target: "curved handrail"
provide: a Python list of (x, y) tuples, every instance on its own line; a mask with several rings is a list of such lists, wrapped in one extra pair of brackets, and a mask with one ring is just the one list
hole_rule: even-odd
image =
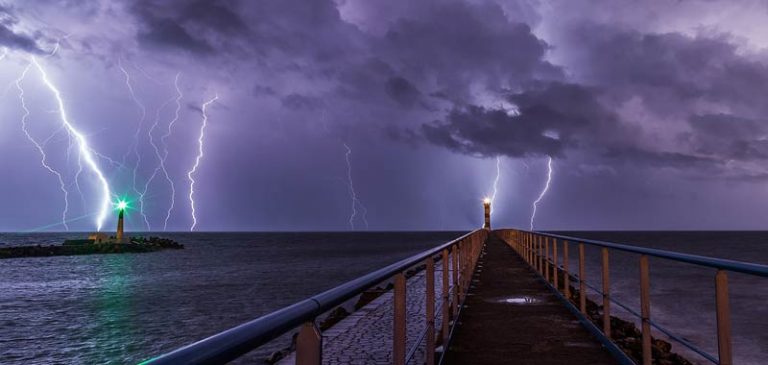
[(435, 256), (483, 229), (478, 229), (437, 247), (417, 254), (301, 301), (238, 326), (141, 363), (141, 365), (182, 364), (217, 364), (229, 362), (245, 354), (300, 325), (305, 322), (310, 321), (368, 289), (413, 266), (422, 263), (425, 259)]
[(536, 231), (532, 232), (539, 235), (573, 242), (619, 250), (632, 253), (640, 254), (692, 264), (758, 276), (768, 277), (768, 265), (765, 265), (711, 257), (663, 250), (633, 246), (629, 245), (574, 237)]

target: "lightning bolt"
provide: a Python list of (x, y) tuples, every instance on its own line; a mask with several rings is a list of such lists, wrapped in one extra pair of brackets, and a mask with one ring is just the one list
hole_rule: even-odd
[(351, 229), (355, 230), (354, 221), (357, 214), (357, 207), (359, 206), (363, 211), (361, 218), (368, 230), (368, 222), (366, 218), (367, 210), (357, 196), (354, 186), (352, 175), (352, 167), (350, 157), (352, 153), (351, 149), (346, 143), (342, 143), (342, 144), (346, 150), (345, 158), (347, 169), (348, 186), (350, 195), (351, 203), (351, 212), (349, 222)]
[(73, 126), (69, 120), (60, 91), (50, 80), (45, 70), (35, 57), (31, 57), (31, 61), (41, 75), (43, 82), (56, 99), (60, 119), (69, 136), (74, 138), (78, 145), (79, 155), (88, 167), (96, 176), (100, 186), (102, 195), (99, 211), (96, 220), (97, 231), (101, 230), (109, 210), (111, 193), (110, 187), (103, 173), (100, 169), (94, 158), (95, 154), (89, 145), (84, 135)]
[(548, 159), (548, 173), (546, 183), (544, 188), (541, 192), (537, 199), (534, 201), (533, 206), (532, 214), (530, 220), (530, 230), (533, 231), (534, 227), (534, 221), (536, 213), (537, 208), (537, 204), (541, 201), (547, 192), (549, 188), (552, 176), (553, 169), (552, 168), (552, 158), (551, 155)]
[(219, 99), (217, 93), (213, 98), (202, 104), (201, 110), (203, 116), (198, 139), (198, 153), (196, 157), (195, 162), (191, 170), (188, 171), (187, 176), (190, 183), (189, 186), (189, 193), (188, 197), (190, 202), (192, 220), (193, 222), (189, 230), (193, 232), (197, 224), (194, 195), (194, 189), (195, 181), (193, 177), (199, 166), (200, 162), (204, 155), (204, 141), (205, 131), (208, 122), (207, 107)]
[(24, 95), (25, 93), (21, 83), (25, 78), (32, 65), (31, 62), (23, 71), (19, 78), (15, 82), (16, 88), (18, 89), (21, 106), (24, 112), (21, 121), (22, 129), (28, 140), (33, 144), (40, 154), (41, 158), (40, 162), (43, 167), (56, 176), (59, 182), (59, 186), (64, 196), (64, 208), (62, 212), (62, 220), (61, 224), (68, 232), (69, 228), (66, 222), (69, 205), (69, 193), (64, 182), (64, 179), (61, 173), (51, 167), (47, 162), (47, 156), (44, 147), (35, 140), (31, 135), (27, 127), (27, 122), (30, 112), (27, 107)]
[(496, 176), (493, 185), (493, 193), (490, 199), (491, 203), (491, 215), (493, 212), (494, 204), (493, 204), (496, 198), (498, 191), (498, 185), (500, 180), (501, 172), (501, 156), (497, 156), (496, 163)]
[(154, 168), (152, 173), (145, 183), (142, 191), (139, 196), (142, 197), (146, 195), (151, 184), (157, 176), (159, 171), (163, 171), (166, 180), (170, 181), (170, 179), (158, 146), (155, 142), (153, 132), (157, 127), (159, 123), (161, 111), (165, 109), (165, 107), (173, 101), (173, 97), (165, 102), (157, 109), (154, 122), (151, 128), (149, 129), (147, 134), (151, 145), (153, 149), (158, 162), (157, 166)]
[[(174, 84), (178, 94), (161, 105), (157, 110), (154, 122), (148, 132), (148, 137), (157, 159), (158, 163), (150, 177), (147, 181), (140, 196), (146, 195), (150, 185), (158, 174), (161, 170), (165, 179), (168, 183), (172, 192), (171, 199), (171, 203), (164, 222), (164, 232), (167, 228), (167, 222), (170, 216), (170, 213), (175, 203), (175, 187), (173, 181), (170, 177), (165, 164), (168, 153), (167, 146), (164, 139), (171, 135), (172, 126), (178, 119), (179, 114), (181, 93), (178, 87), (178, 82), (179, 74), (177, 73)], [(176, 107), (174, 117), (169, 124), (167, 132), (160, 138), (163, 145), (163, 153), (161, 154), (160, 149), (156, 143), (153, 133), (158, 126), (160, 119), (160, 114), (165, 107), (175, 101)]]
[(136, 162), (133, 168), (132, 175), (132, 189), (137, 194), (139, 203), (139, 211), (148, 230), (150, 230), (150, 225), (147, 216), (144, 211), (144, 194), (137, 189), (137, 175), (138, 169), (141, 163), (141, 155), (138, 150), (139, 144), (139, 139), (146, 117), (146, 108), (137, 98), (132, 84), (130, 75), (122, 65), (122, 61), (118, 58), (118, 66), (125, 78), (125, 84), (129, 92), (130, 97), (138, 109), (140, 118), (134, 137), (131, 149), (123, 158), (124, 163), (127, 155), (133, 152)]
[(8, 49), (6, 48), (2, 48), (2, 53), (0, 53), (0, 61), (4, 60), (6, 57), (8, 53)]
[[(163, 149), (163, 156), (161, 160), (161, 164), (164, 168), (167, 159), (168, 155), (168, 149), (166, 140), (171, 136), (173, 126), (178, 120), (181, 107), (181, 102), (183, 95), (178, 84), (181, 73), (177, 73), (174, 80), (174, 85), (176, 92), (176, 96), (174, 100), (176, 106), (173, 119), (168, 124), (166, 133), (160, 138)], [(173, 209), (174, 209), (176, 192), (174, 183), (168, 174), (166, 168), (163, 169), (166, 178), (169, 183), (171, 190), (171, 199), (164, 223), (163, 230), (165, 231)]]

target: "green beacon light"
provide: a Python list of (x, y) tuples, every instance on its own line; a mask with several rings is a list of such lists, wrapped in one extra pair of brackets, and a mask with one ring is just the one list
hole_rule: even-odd
[(119, 201), (117, 205), (117, 208), (120, 210), (124, 210), (126, 209), (128, 205), (126, 201)]

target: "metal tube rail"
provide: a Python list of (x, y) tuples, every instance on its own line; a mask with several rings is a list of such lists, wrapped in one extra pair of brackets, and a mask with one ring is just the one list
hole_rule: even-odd
[(534, 234), (563, 240), (612, 249), (638, 254), (651, 256), (676, 261), (719, 269), (764, 277), (768, 277), (768, 265), (764, 265), (697, 255), (634, 246), (608, 242), (540, 232), (534, 232)]
[(488, 230), (478, 229), (437, 247), (414, 255), (301, 301), (191, 344), (179, 348), (173, 351), (145, 361), (140, 364), (144, 365), (228, 363), (306, 322), (312, 321), (319, 316), (370, 288), (383, 282), (421, 263), (426, 259), (440, 255), (445, 250), (454, 251), (461, 242), (473, 239), (474, 234), (484, 236), (476, 242), (484, 243)]

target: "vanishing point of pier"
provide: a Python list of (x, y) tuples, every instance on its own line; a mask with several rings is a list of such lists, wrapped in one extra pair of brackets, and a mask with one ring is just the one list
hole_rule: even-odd
[[(684, 356), (695, 356), (696, 362), (733, 365), (728, 276), (730, 272), (768, 278), (768, 266), (517, 229), (491, 229), (490, 203), (485, 201), (485, 226), (454, 240), (385, 267), (324, 292), (236, 327), (148, 360), (143, 364), (218, 364), (230, 362), (273, 340), (286, 340), (285, 349), (268, 359), (272, 363), (309, 365), (332, 364), (615, 364), (693, 364)], [(709, 352), (651, 319), (650, 258), (697, 266), (711, 271), (715, 306), (716, 328), (717, 350)], [(640, 280), (635, 303), (621, 303), (611, 295), (611, 256), (615, 253), (635, 255)], [(587, 277), (587, 253), (599, 256), (599, 277)], [(622, 309), (623, 319), (615, 315), (616, 309)]]

